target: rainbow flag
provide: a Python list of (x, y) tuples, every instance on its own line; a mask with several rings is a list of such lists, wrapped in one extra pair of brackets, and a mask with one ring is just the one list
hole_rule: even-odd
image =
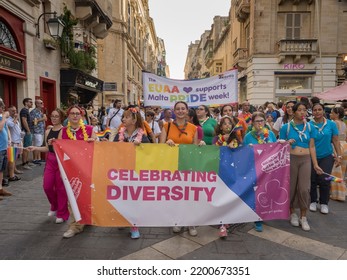
[(7, 154), (8, 162), (13, 163), (11, 162), (15, 162), (16, 158), (17, 159), (21, 148), (15, 147), (8, 147), (7, 150)]
[(75, 141), (65, 140), (57, 140), (53, 144), (71, 207), (77, 221), (83, 224), (102, 226), (164, 226), (211, 225), (249, 222), (276, 219), (288, 219), (290, 198), (289, 185), (290, 180), (289, 173), (289, 145), (276, 143), (248, 146), (232, 149), (227, 147), (186, 145), (171, 147), (165, 144), (143, 144), (137, 147), (132, 143), (100, 142), (91, 142), (79, 141), (77, 146)]
[(323, 173), (328, 176), (325, 177), (326, 182), (327, 181), (329, 181), (338, 183), (342, 183), (343, 181), (342, 179), (327, 173)]
[(96, 132), (96, 136), (100, 139), (107, 137), (111, 134), (111, 132), (110, 128), (105, 129), (104, 131), (97, 133)]
[(241, 123), (239, 121), (235, 126), (233, 130), (234, 131), (243, 130), (243, 127)]
[(251, 121), (251, 116), (249, 115), (247, 115), (244, 119), (247, 124)]

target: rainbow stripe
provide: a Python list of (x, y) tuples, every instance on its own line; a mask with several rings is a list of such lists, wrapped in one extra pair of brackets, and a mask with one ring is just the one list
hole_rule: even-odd
[(245, 120), (247, 124), (251, 121), (251, 116), (249, 115), (245, 117)]
[(342, 183), (343, 181), (342, 179), (334, 176), (330, 174), (328, 174), (324, 173), (328, 176), (325, 177), (326, 182), (327, 181), (339, 183)]
[(96, 135), (99, 139), (104, 138), (108, 136), (110, 136), (108, 135), (112, 133), (111, 132), (110, 128), (107, 128), (107, 129), (101, 132), (97, 133), (96, 134)]
[(7, 150), (7, 154), (8, 162), (13, 163), (11, 162), (15, 162), (15, 161), (18, 157), (20, 150), (20, 148), (16, 147), (8, 147)]

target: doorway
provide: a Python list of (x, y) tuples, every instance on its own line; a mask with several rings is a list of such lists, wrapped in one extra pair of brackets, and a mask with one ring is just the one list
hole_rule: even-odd
[(51, 125), (51, 121), (49, 117), (48, 117), (51, 112), (57, 107), (56, 100), (56, 81), (41, 77), (40, 76), (41, 93), (41, 97), (44, 103), (44, 108), (45, 112), (43, 112), (47, 115), (48, 119), (47, 117), (46, 128), (48, 126), (47, 125)]

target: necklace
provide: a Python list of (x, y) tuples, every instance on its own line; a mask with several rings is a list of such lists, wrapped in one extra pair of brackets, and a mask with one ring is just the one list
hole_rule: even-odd
[(293, 118), (290, 122), (290, 124), (293, 128), (299, 135), (300, 141), (303, 142), (302, 136), (303, 137), (306, 139), (307, 139), (307, 135), (305, 133), (306, 128), (307, 124), (305, 120), (304, 121), (304, 126), (303, 130), (300, 131), (294, 121), (294, 120)]
[(76, 135), (77, 131), (81, 128), (83, 136), (83, 140), (86, 141), (88, 140), (88, 134), (87, 134), (85, 126), (82, 119), (80, 119), (79, 122), (79, 127), (77, 129), (73, 129), (71, 126), (71, 124), (69, 120), (68, 123), (67, 127), (66, 132), (69, 138), (69, 139), (73, 140), (77, 140)]
[(119, 131), (119, 142), (135, 142), (141, 143), (142, 141), (142, 137), (144, 133), (143, 129), (139, 128), (135, 129), (135, 131), (129, 136), (127, 132), (125, 127), (122, 127)]
[(253, 126), (251, 134), (255, 139), (257, 139), (258, 144), (261, 144), (268, 143), (269, 139), (269, 130), (266, 128), (261, 128), (261, 130), (257, 132)]
[(323, 117), (323, 124), (321, 128), (318, 127), (318, 123), (316, 123), (313, 119), (312, 122), (314, 126), (318, 131), (318, 133), (324, 135), (324, 134), (323, 130), (326, 125), (327, 125), (327, 121), (326, 118)]
[(186, 131), (185, 131), (188, 124), (189, 123), (185, 120), (183, 127), (184, 128), (180, 128), (176, 120), (174, 121), (173, 122), (173, 123), (177, 128), (179, 131), (180, 132), (179, 137), (183, 134), (188, 135)]

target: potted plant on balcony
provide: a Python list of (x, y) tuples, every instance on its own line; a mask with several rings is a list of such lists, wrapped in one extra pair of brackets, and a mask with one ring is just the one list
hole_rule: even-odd
[(44, 38), (46, 39), (43, 39), (43, 42), (46, 48), (52, 50), (56, 50), (59, 44), (60, 43), (53, 39)]

